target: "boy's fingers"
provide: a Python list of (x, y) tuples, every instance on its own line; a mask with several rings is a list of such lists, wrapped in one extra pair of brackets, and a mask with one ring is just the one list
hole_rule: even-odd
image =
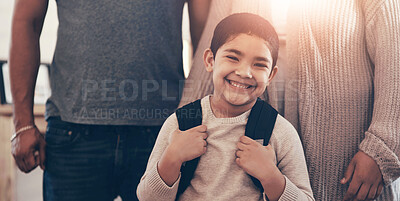
[(238, 142), (237, 145), (238, 149), (243, 151), (244, 150), (245, 150), (246, 145), (240, 142)]
[(240, 138), (240, 142), (244, 143), (245, 144), (250, 144), (254, 141), (253, 140), (246, 136), (241, 136)]
[(355, 167), (355, 163), (352, 161), (354, 160), (352, 160), (347, 168), (346, 172), (345, 173), (344, 177), (340, 182), (343, 184), (347, 183), (352, 177), (352, 176), (354, 172)]
[(204, 125), (201, 125), (194, 127), (188, 130), (194, 131), (201, 132), (206, 132), (207, 131), (207, 127)]
[(208, 143), (207, 142), (206, 140), (203, 140), (203, 146), (206, 147)]
[(272, 146), (273, 145), (269, 144), (266, 146), (263, 147), (268, 150), (272, 149), (273, 150)]
[(178, 134), (181, 134), (183, 131), (182, 132), (179, 128), (177, 129), (172, 133), (176, 135)]
[(186, 132), (190, 131), (188, 132), (205, 132), (207, 131), (207, 127), (204, 125), (200, 125), (186, 130), (184, 131), (180, 130), (178, 127), (175, 132), (177, 133)]
[(207, 149), (206, 147), (203, 147), (203, 153), (202, 154), (206, 153)]
[(240, 158), (238, 156), (235, 160), (237, 164), (241, 167), (241, 165)]
[(239, 158), (242, 156), (243, 152), (244, 151), (239, 150), (235, 152), (236, 157)]
[(206, 131), (205, 133), (201, 133), (201, 135), (204, 140), (207, 139), (208, 135), (208, 133)]

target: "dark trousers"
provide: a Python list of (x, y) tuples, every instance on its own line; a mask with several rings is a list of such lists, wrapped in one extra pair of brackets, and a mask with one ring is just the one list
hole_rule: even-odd
[(137, 200), (136, 189), (141, 177), (145, 170), (148, 159), (160, 129), (160, 126), (105, 126), (73, 124), (61, 121), (60, 118), (49, 118), (48, 125), (45, 138), (47, 143), (46, 150), (46, 167), (44, 172), (43, 191), (44, 201), (111, 201), (119, 195), (125, 201), (130, 201)]

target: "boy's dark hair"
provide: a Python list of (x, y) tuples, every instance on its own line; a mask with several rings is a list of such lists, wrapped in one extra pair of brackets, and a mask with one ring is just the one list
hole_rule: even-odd
[(265, 19), (260, 16), (254, 14), (248, 13), (236, 13), (238, 14), (233, 14), (225, 18), (220, 22), (218, 24), (215, 29), (210, 48), (214, 56), (215, 56), (218, 49), (224, 44), (225, 44), (230, 37), (234, 37), (242, 33), (252, 35), (259, 37), (263, 39), (267, 42), (267, 47), (270, 49), (273, 62), (272, 68), (276, 65), (277, 57), (278, 59), (279, 43), (279, 39), (277, 34), (273, 26)]

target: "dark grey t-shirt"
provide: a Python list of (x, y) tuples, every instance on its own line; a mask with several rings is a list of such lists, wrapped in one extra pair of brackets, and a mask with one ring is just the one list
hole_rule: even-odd
[(52, 94), (46, 104), (46, 117), (55, 116), (61, 116), (62, 120), (75, 123), (113, 125), (160, 125), (177, 107), (184, 78), (182, 64), (182, 41), (181, 33), (182, 11), (185, 0), (101, 0), (97, 1), (83, 0), (57, 0), (59, 21), (58, 36), (54, 58), (50, 70), (50, 79)]

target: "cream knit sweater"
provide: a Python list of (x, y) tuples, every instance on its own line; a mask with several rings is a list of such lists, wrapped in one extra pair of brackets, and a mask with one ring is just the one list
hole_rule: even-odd
[[(208, 144), (206, 153), (202, 155), (190, 185), (180, 197), (180, 201), (257, 201), (264, 200), (263, 195), (255, 186), (246, 172), (237, 165), (235, 161), (235, 153), (237, 149), (237, 143), (240, 137), (244, 135), (246, 125), (250, 110), (236, 117), (228, 118), (216, 118), (211, 109), (208, 95), (201, 100), (203, 119), (202, 124), (207, 126), (207, 131), (208, 135), (207, 142)], [(277, 166), (285, 177), (286, 183), (284, 191), (279, 200), (282, 201), (299, 201), (314, 200), (312, 194), (302, 147), (300, 140), (293, 126), (286, 120), (282, 116), (278, 115), (272, 135), (270, 140), (270, 144), (273, 148), (276, 154), (276, 162)], [(146, 171), (140, 182), (137, 191), (138, 198), (142, 201), (174, 201), (177, 191), (180, 179), (179, 177), (172, 187), (167, 186), (158, 174), (157, 164), (161, 156), (168, 145), (170, 136), (178, 127), (178, 122), (175, 114), (172, 114), (165, 122), (160, 132), (148, 162)]]
[(298, 130), (303, 143), (310, 175), (311, 183), (316, 200), (342, 200), (348, 186), (339, 183), (350, 161), (357, 151), (361, 150), (373, 158), (380, 167), (386, 186), (379, 200), (400, 200), (400, 180), (395, 181), (400, 175), (400, 29), (400, 2), (396, 0), (300, 0), (289, 10), (288, 49), (289, 63), (291, 75), (286, 81), (285, 116)]

